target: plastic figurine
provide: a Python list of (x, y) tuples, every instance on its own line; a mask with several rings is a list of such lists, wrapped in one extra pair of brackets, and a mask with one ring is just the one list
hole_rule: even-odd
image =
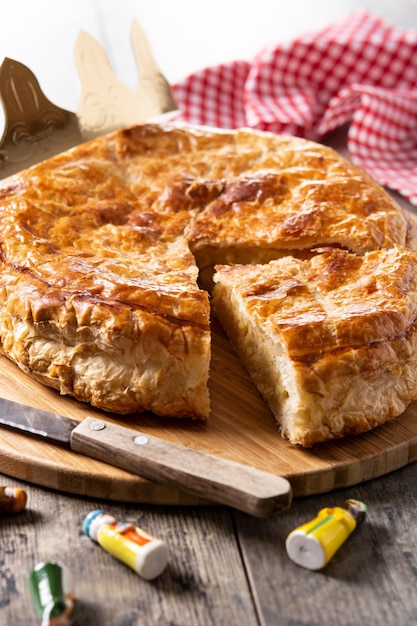
[(68, 570), (60, 564), (53, 562), (41, 562), (30, 572), (28, 581), (29, 589), (34, 605), (36, 613), (38, 626), (71, 626), (71, 618), (73, 610), (73, 597), (69, 582), (70, 578)]
[(83, 532), (108, 552), (127, 565), (143, 578), (147, 580), (152, 580), (161, 574), (167, 565), (168, 557), (167, 545), (161, 540), (150, 535), (137, 526), (131, 524), (117, 522), (114, 517), (100, 510), (96, 510), (89, 513), (84, 521)]
[(322, 568), (329, 562), (336, 552), (343, 544), (358, 525), (366, 519), (367, 509), (365, 504), (359, 501), (351, 499), (345, 501), (342, 505), (331, 508), (329, 507), (322, 509), (315, 518), (292, 531), (286, 539), (286, 548), (288, 556), (298, 565), (311, 570), (318, 570)]
[(27, 502), (27, 496), (26, 492), (22, 488), (16, 487), (0, 486), (0, 513), (17, 513), (22, 511), (25, 509)]

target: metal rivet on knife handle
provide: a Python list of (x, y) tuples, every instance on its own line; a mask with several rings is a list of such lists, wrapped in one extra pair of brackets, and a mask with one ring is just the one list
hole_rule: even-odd
[(95, 418), (90, 418), (88, 424), (89, 428), (94, 431), (97, 431), (102, 430), (106, 427), (106, 423), (100, 420), (94, 419)]
[[(88, 417), (73, 430), (71, 437), (71, 448), (75, 451), (135, 473), (150, 480), (186, 491), (220, 504), (228, 505), (259, 517), (266, 517), (290, 507), (292, 495), (291, 486), (285, 478), (238, 463), (159, 439), (110, 422), (105, 422), (106, 428), (92, 431), (90, 425), (97, 420)], [(138, 441), (146, 441), (141, 437), (146, 437), (147, 445), (138, 445)]]
[(136, 436), (134, 439), (134, 443), (137, 445), (141, 445), (141, 446), (145, 445), (149, 443), (149, 438), (143, 435), (142, 435), (140, 436)]

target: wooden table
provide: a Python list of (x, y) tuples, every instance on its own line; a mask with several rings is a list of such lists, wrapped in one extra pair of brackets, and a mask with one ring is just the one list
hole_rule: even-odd
[[(294, 500), (289, 512), (263, 521), (223, 507), (165, 507), (110, 503), (67, 495), (35, 487), (7, 477), (0, 477), (3, 484), (23, 486), (28, 494), (28, 506), (26, 512), (0, 517), (1, 554), (0, 623), (9, 626), (28, 626), (35, 623), (27, 583), (28, 572), (42, 560), (60, 560), (72, 573), (75, 598), (74, 625), (79, 626), (228, 626), (359, 625), (410, 626), (417, 622), (417, 538), (415, 519), (417, 514), (416, 463), (405, 468), (355, 487), (323, 495)], [(360, 499), (368, 505), (368, 520), (357, 528), (324, 570), (313, 573), (296, 565), (286, 556), (284, 543), (287, 535), (293, 528), (315, 516), (318, 509), (340, 503), (347, 498)], [(164, 573), (153, 582), (146, 582), (82, 534), (82, 523), (86, 514), (96, 508), (105, 509), (118, 519), (136, 523), (168, 542), (170, 553), (169, 564)]]
[[(0, 485), (23, 486), (29, 497), (25, 512), (0, 516), (0, 626), (27, 626), (36, 622), (26, 580), (30, 571), (39, 561), (56, 560), (66, 565), (72, 575), (75, 599), (74, 626), (241, 626), (362, 625), (406, 626), (417, 623), (417, 535), (414, 522), (417, 514), (415, 463), (380, 478), (330, 493), (295, 499), (290, 510), (274, 518), (260, 520), (227, 508), (215, 506), (169, 506), (120, 503), (65, 494), (0, 475)], [(134, 82), (135, 73), (127, 40), (131, 21), (135, 17), (146, 29), (159, 64), (171, 82), (204, 65), (234, 58), (251, 57), (264, 44), (322, 26), (353, 9), (370, 9), (402, 26), (417, 27), (417, 4), (411, 0), (382, 3), (378, 0), (335, 2), (331, 0), (294, 0), (290, 4), (258, 0), (256, 9), (245, 3), (212, 1), (205, 12), (192, 0), (177, 3), (100, 0), (52, 3), (45, 0), (15, 0), (2, 9), (0, 24), (0, 53), (26, 63), (35, 71), (45, 92), (56, 104), (76, 111), (79, 88), (72, 63), (72, 49), (77, 32), (83, 27), (101, 41), (122, 80)], [(348, 498), (360, 499), (368, 505), (368, 520), (357, 529), (324, 570), (313, 573), (294, 564), (286, 555), (284, 541), (290, 530), (315, 516), (322, 507), (336, 505)], [(83, 535), (81, 527), (86, 514), (95, 508), (102, 508), (118, 519), (136, 523), (167, 542), (171, 555), (165, 572), (152, 583), (143, 580)]]

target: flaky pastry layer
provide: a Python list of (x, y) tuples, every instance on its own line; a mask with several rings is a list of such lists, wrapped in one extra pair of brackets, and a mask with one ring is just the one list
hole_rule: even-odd
[[(123, 413), (150, 410), (162, 415), (207, 417), (209, 413), (208, 379), (210, 359), (209, 296), (197, 283), (210, 287), (214, 264), (265, 264), (280, 257), (286, 262), (319, 258), (323, 247), (350, 251), (357, 260), (373, 250), (417, 249), (416, 225), (411, 215), (397, 205), (385, 191), (360, 170), (329, 148), (309, 141), (250, 130), (224, 131), (198, 127), (147, 124), (115, 132), (84, 144), (7, 179), (0, 184), (0, 336), (2, 352), (27, 373), (60, 391), (112, 412)], [(316, 336), (311, 314), (305, 318), (304, 332), (312, 339)], [(238, 331), (242, 322), (229, 304), (230, 314)], [(261, 346), (264, 329), (254, 331), (253, 341)], [(304, 343), (298, 335), (287, 332), (288, 343)], [(353, 333), (357, 332), (357, 317), (347, 315)], [(394, 324), (390, 310), (384, 317)], [(398, 326), (404, 314), (398, 311)]]
[(272, 410), (283, 433), (291, 442), (308, 447), (318, 442), (366, 431), (402, 413), (409, 403), (417, 399), (417, 255), (409, 249), (396, 246), (387, 250), (378, 250), (359, 256), (340, 249), (323, 250), (308, 261), (286, 257), (262, 266), (218, 266), (214, 279), (213, 305), (241, 359)]

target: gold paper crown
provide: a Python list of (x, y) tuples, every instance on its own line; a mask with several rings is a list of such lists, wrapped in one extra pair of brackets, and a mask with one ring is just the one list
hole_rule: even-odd
[(135, 124), (176, 109), (175, 103), (170, 86), (154, 60), (147, 37), (137, 21), (133, 21), (131, 31), (131, 41), (138, 73), (138, 83), (135, 89), (128, 88), (115, 76), (103, 48), (92, 36), (81, 30), (75, 44), (75, 61), (81, 84), (81, 96), (77, 113), (70, 112), (55, 105), (44, 95), (35, 76), (28, 67), (10, 58), (5, 58), (0, 68), (0, 98), (5, 112), (5, 127), (0, 143), (0, 178), (5, 177), (89, 139), (123, 127)]

